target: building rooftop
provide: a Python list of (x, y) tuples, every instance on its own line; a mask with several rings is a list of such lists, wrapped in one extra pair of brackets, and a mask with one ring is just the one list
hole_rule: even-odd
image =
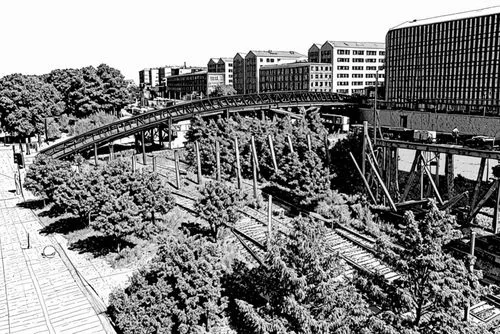
[(319, 49), (321, 48), (322, 44), (320, 43), (313, 43), (309, 49), (310, 49), (315, 46)]
[(410, 27), (423, 25), (435, 23), (444, 22), (463, 19), (468, 18), (488, 15), (500, 13), (500, 6), (494, 6), (492, 7), (462, 12), (437, 16), (421, 19), (414, 19), (403, 23), (389, 29), (390, 30), (401, 29)]
[(219, 61), (228, 62), (232, 62), (233, 60), (233, 58), (225, 57), (221, 57), (220, 59), (219, 57)]
[(379, 42), (365, 42), (345, 41), (326, 41), (325, 44), (328, 43), (333, 46), (336, 47), (358, 48), (367, 48), (384, 49), (385, 47), (385, 43)]
[(209, 62), (211, 62), (211, 61), (215, 63), (216, 63), (222, 58), (210, 58)]
[(272, 56), (272, 57), (293, 58), (299, 58), (303, 57), (307, 58), (307, 56), (294, 51), (277, 51), (269, 50), (265, 51), (261, 50), (252, 50), (248, 53), (252, 53), (256, 56), (264, 57), (268, 57)]
[[(186, 73), (175, 75), (168, 76), (167, 79), (169, 78), (180, 77), (195, 75), (204, 75), (208, 74), (208, 71), (206, 70), (202, 70), (204, 71), (200, 71), (194, 72)], [(210, 73), (211, 75), (218, 74), (224, 74), (222, 73)]]

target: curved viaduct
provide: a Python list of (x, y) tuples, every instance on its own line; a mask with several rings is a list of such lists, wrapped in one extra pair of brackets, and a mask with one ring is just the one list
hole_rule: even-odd
[(77, 153), (84, 152), (107, 143), (158, 127), (166, 122), (170, 125), (174, 122), (190, 119), (198, 115), (204, 117), (227, 111), (232, 113), (245, 111), (266, 110), (291, 107), (304, 107), (336, 105), (340, 102), (351, 102), (351, 96), (327, 92), (273, 92), (265, 93), (227, 96), (214, 98), (208, 98), (180, 104), (152, 111), (106, 125), (71, 138), (42, 150), (41, 153), (57, 158), (62, 159)]

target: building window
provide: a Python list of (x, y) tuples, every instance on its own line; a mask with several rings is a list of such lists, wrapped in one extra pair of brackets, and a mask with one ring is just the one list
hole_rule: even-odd
[(353, 62), (357, 63), (364, 62), (364, 59), (362, 58), (353, 58)]
[(376, 51), (367, 51), (367, 55), (376, 55)]
[(385, 63), (385, 59), (381, 58), (379, 60), (380, 63)]
[(351, 60), (348, 58), (337, 58), (337, 61), (340, 62), (348, 62)]
[(262, 61), (263, 63), (263, 58), (259, 58), (261, 63)]
[(356, 73), (351, 76), (354, 78), (363, 78), (363, 74), (358, 74)]
[(338, 55), (348, 55), (350, 54), (350, 50), (338, 49), (337, 52)]
[(349, 82), (347, 81), (341, 81), (337, 82), (337, 85), (340, 86), (348, 86), (349, 84)]
[(273, 62), (276, 60), (273, 58), (272, 57), (270, 61)]
[(379, 66), (378, 69), (380, 70), (384, 70), (384, 66)]
[(385, 55), (385, 51), (379, 51), (379, 55)]
[(370, 71), (371, 70), (376, 70), (377, 69), (376, 66), (367, 66), (367, 68), (366, 69)]
[(349, 74), (347, 73), (338, 73), (337, 76), (337, 78), (348, 78), (349, 76)]
[(374, 58), (368, 58), (367, 57), (366, 62), (371, 63), (375, 63), (376, 61), (376, 59)]
[(337, 66), (337, 69), (340, 70), (349, 70), (349, 66)]
[(363, 82), (361, 81), (356, 81), (352, 82), (352, 85), (355, 86), (362, 86), (363, 84)]
[(352, 69), (355, 70), (363, 70), (363, 66), (353, 66)]
[(348, 94), (348, 89), (337, 89), (336, 92), (339, 93), (344, 94)]
[(353, 53), (353, 55), (364, 55), (364, 50), (354, 50)]
[(367, 86), (375, 86), (376, 84), (376, 82), (372, 81), (366, 81), (365, 84)]

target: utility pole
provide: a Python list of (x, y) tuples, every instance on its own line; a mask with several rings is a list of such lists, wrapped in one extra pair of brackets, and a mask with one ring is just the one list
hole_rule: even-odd
[(376, 144), (377, 136), (377, 105), (378, 85), (378, 81), (379, 73), (378, 75), (379, 70), (377, 68), (376, 73), (375, 89), (374, 98), (374, 112), (373, 110), (374, 124), (373, 143)]

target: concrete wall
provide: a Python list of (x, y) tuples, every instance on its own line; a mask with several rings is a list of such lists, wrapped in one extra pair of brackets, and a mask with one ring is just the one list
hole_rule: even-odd
[[(402, 116), (407, 115), (407, 128), (412, 129), (422, 129), (433, 130), (443, 132), (450, 132), (456, 127), (463, 134), (495, 136), (500, 135), (500, 117), (489, 117), (468, 115), (450, 114), (412, 111), (385, 110), (379, 110), (379, 113), (382, 126), (401, 127), (400, 120)], [(366, 109), (360, 108), (360, 121), (366, 120), (373, 125), (373, 109)]]

